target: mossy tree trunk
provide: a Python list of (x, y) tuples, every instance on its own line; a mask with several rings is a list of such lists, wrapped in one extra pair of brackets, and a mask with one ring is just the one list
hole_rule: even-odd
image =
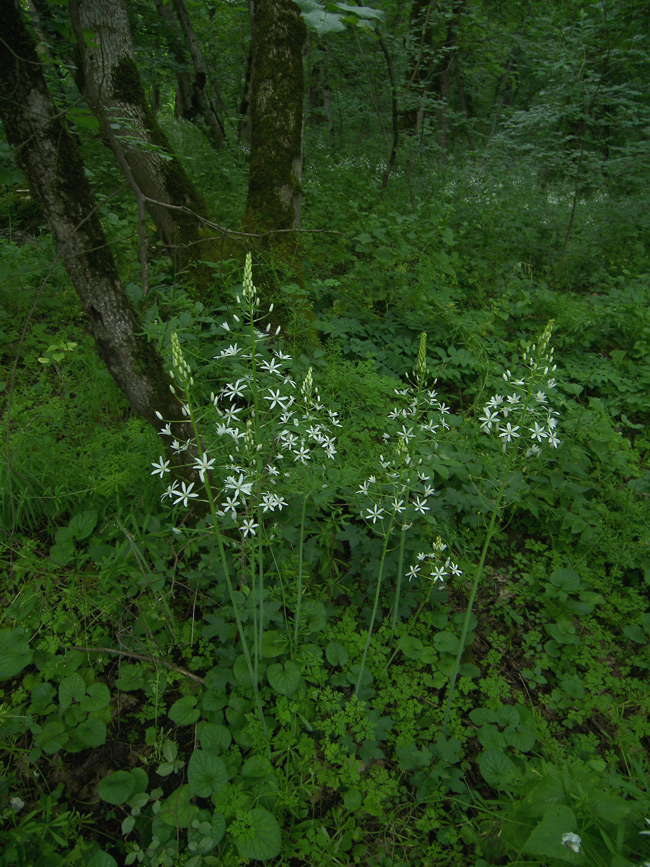
[[(33, 42), (12, 0), (0, 0), (0, 13), (3, 23), (3, 37), (0, 41), (0, 114), (8, 141), (15, 149), (16, 157), (27, 178), (33, 194), (42, 206), (49, 229), (56, 240), (63, 263), (80, 298), (100, 355), (133, 409), (157, 428), (161, 426), (156, 411), (167, 419), (181, 419), (180, 406), (169, 390), (170, 381), (161, 358), (142, 333), (142, 327), (122, 285), (96, 210), (79, 151), (49, 93)], [(174, 431), (180, 439), (187, 432), (185, 424), (178, 424)]]
[[(145, 199), (145, 205), (177, 267), (183, 268), (202, 259), (209, 259), (216, 246), (209, 233), (194, 216), (176, 208), (186, 208), (197, 214), (207, 215), (207, 206), (177, 157), (173, 155), (168, 141), (148, 106), (136, 63), (126, 9), (122, 0), (69, 0), (69, 10), (81, 61), (81, 89), (101, 123), (105, 134), (122, 167), (125, 160), (128, 167), (127, 179)], [(206, 276), (200, 269), (196, 276), (199, 286)]]
[(306, 38), (306, 28), (297, 6), (290, 0), (255, 0), (252, 23), (251, 113), (251, 143), (248, 193), (244, 222), (245, 231), (264, 235), (257, 247), (268, 251), (276, 264), (285, 265), (290, 274), (300, 273), (300, 251), (299, 236), (293, 231), (300, 228), (302, 188), (304, 76), (303, 54)]

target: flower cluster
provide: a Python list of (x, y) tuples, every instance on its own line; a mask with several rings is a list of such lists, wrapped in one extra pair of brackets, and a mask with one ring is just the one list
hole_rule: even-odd
[(487, 434), (495, 432), (502, 446), (502, 450), (506, 452), (509, 444), (526, 443), (526, 456), (538, 455), (545, 444), (557, 449), (561, 442), (558, 436), (558, 412), (550, 407), (548, 395), (555, 387), (556, 383), (551, 374), (555, 372), (556, 366), (553, 362), (553, 350), (549, 345), (553, 322), (549, 322), (538, 343), (534, 343), (525, 350), (523, 360), (530, 374), (525, 378), (515, 378), (509, 369), (503, 375), (507, 393), (493, 395), (483, 408), (483, 414), (480, 418), (481, 430)]
[(449, 576), (459, 577), (463, 574), (459, 567), (449, 558), (445, 556), (447, 545), (442, 542), (441, 538), (437, 537), (430, 552), (422, 552), (417, 555), (415, 564), (406, 572), (409, 582), (416, 578), (424, 578), (434, 583), (440, 582), (444, 584), (445, 578)]
[(430, 510), (429, 500), (435, 493), (431, 472), (427, 470), (424, 457), (419, 454), (419, 446), (423, 440), (430, 442), (440, 429), (448, 430), (450, 426), (446, 419), (451, 409), (438, 398), (437, 390), (426, 387), (426, 334), (421, 335), (413, 386), (394, 390), (399, 402), (387, 415), (392, 432), (385, 432), (383, 436), (387, 449), (380, 457), (381, 474), (367, 477), (356, 493), (365, 500), (361, 514), (366, 521), (384, 532), (389, 532), (394, 528), (408, 529), (418, 515), (425, 516)]
[[(313, 380), (311, 367), (300, 385), (291, 377), (290, 366), (292, 359), (273, 338), (277, 338), (280, 329), (262, 328), (257, 311), (260, 301), (252, 280), (251, 258), (247, 255), (241, 296), (236, 296), (241, 311), (219, 325), (233, 340), (213, 357), (221, 369), (227, 363), (230, 369), (222, 379), (225, 383), (211, 394), (207, 408), (198, 411), (190, 402), (190, 392), (194, 383), (189, 365), (185, 359), (176, 333), (172, 334), (172, 376), (183, 388), (182, 413), (193, 422), (196, 443), (172, 441), (171, 448), (176, 455), (194, 455), (187, 466), (197, 475), (214, 505), (216, 515), (234, 521), (244, 537), (256, 535), (262, 515), (282, 510), (288, 504), (284, 495), (294, 487), (286, 482), (298, 470), (323, 457), (332, 461), (337, 454), (336, 439), (331, 430), (341, 426), (338, 415), (324, 406)], [(162, 497), (187, 507), (191, 500), (200, 497), (194, 483), (175, 480), (167, 487)], [(152, 473), (163, 477), (170, 472), (170, 461), (161, 457), (153, 465)], [(170, 424), (166, 422), (159, 433), (171, 437)]]

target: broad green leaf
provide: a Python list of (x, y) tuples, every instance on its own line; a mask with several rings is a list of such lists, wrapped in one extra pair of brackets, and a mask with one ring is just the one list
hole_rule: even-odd
[(288, 652), (288, 642), (286, 635), (277, 630), (265, 630), (262, 641), (262, 656), (266, 658), (274, 658)]
[(579, 588), (581, 580), (580, 573), (575, 570), (564, 568), (559, 568), (554, 571), (550, 578), (551, 583), (556, 587), (568, 592), (573, 592)]
[(433, 643), (437, 650), (442, 653), (456, 654), (458, 650), (459, 640), (457, 636), (450, 632), (446, 631), (443, 631), (438, 633), (434, 636)]
[(249, 834), (240, 838), (234, 838), (240, 856), (251, 859), (264, 861), (274, 858), (281, 852), (281, 832), (279, 824), (273, 815), (263, 808), (257, 808), (250, 811), (247, 815), (249, 822)]
[(483, 725), (477, 734), (478, 739), (484, 748), (493, 748), (501, 750), (507, 746), (507, 742), (505, 736), (493, 725)]
[(71, 732), (68, 748), (69, 752), (74, 752), (89, 748), (96, 748), (103, 745), (106, 741), (107, 730), (106, 723), (102, 720), (96, 717), (89, 717)]
[(62, 749), (69, 739), (69, 734), (65, 729), (65, 725), (60, 720), (53, 720), (46, 723), (37, 734), (35, 738), (35, 745), (40, 747), (46, 754), (53, 755)]
[(500, 725), (505, 726), (509, 725), (514, 726), (518, 725), (520, 721), (520, 716), (518, 710), (514, 707), (510, 705), (502, 705), (497, 711), (497, 718)]
[(199, 808), (190, 802), (193, 795), (192, 789), (189, 785), (185, 785), (172, 792), (163, 804), (159, 813), (159, 817), (164, 824), (179, 828), (185, 828), (189, 827)]
[(299, 686), (301, 678), (301, 670), (293, 661), (287, 660), (283, 665), (279, 663), (272, 664), (267, 671), (267, 678), (269, 683), (274, 690), (279, 693), (286, 696), (290, 696), (295, 693)]
[(569, 807), (563, 804), (551, 804), (546, 810), (542, 819), (533, 830), (524, 844), (523, 851), (530, 855), (542, 857), (546, 860), (555, 859), (574, 864), (584, 863), (584, 856), (576, 854), (570, 849), (562, 844), (562, 837), (564, 833), (575, 832), (577, 828), (576, 817)]
[(476, 708), (470, 712), (469, 717), (476, 725), (483, 725), (487, 723), (496, 723), (498, 719), (496, 714), (493, 710), (486, 708)]
[(64, 678), (59, 685), (59, 701), (62, 709), (69, 708), (73, 701), (81, 702), (86, 692), (86, 685), (83, 679), (77, 672)]
[(93, 531), (97, 523), (98, 515), (97, 511), (92, 509), (79, 512), (73, 516), (68, 525), (73, 534), (75, 539), (82, 540), (88, 537)]
[(307, 26), (314, 31), (320, 36), (323, 36), (333, 32), (340, 32), (345, 30), (345, 26), (340, 15), (330, 13), (324, 9), (301, 14)]
[(381, 20), (384, 16), (384, 11), (365, 6), (355, 6), (340, 2), (336, 2), (336, 6), (345, 12), (351, 13), (365, 19), (377, 19)]
[(118, 867), (117, 861), (109, 854), (99, 849), (86, 863), (86, 867)]
[(195, 795), (205, 798), (209, 797), (213, 792), (218, 793), (224, 789), (228, 781), (228, 774), (223, 760), (215, 753), (205, 750), (194, 750), (188, 764), (187, 777), (189, 787)]
[(245, 761), (240, 772), (243, 777), (254, 778), (262, 778), (267, 776), (274, 770), (270, 761), (266, 756), (257, 754), (250, 757)]
[(0, 630), (0, 680), (5, 680), (13, 677), (22, 671), (25, 667), (31, 663), (33, 656), (33, 652), (29, 647), (28, 641), (25, 637), (25, 631), (21, 628), (16, 629), (6, 629)]
[(126, 802), (135, 790), (136, 785), (136, 781), (132, 774), (126, 771), (121, 770), (110, 774), (103, 778), (99, 783), (98, 788), (98, 792), (101, 798), (108, 803), (114, 805), (120, 805)]
[(345, 793), (343, 801), (345, 809), (351, 812), (356, 812), (361, 806), (363, 802), (362, 794), (358, 788), (352, 788)]
[(407, 659), (415, 660), (419, 660), (424, 649), (424, 644), (419, 638), (407, 635), (403, 635), (398, 642), (398, 648)]
[(496, 789), (501, 789), (510, 787), (516, 780), (516, 770), (514, 764), (501, 749), (489, 748), (479, 755), (478, 763), (481, 774), (488, 785)]
[(197, 700), (195, 696), (186, 695), (174, 702), (168, 713), (169, 718), (178, 725), (189, 725), (193, 724), (199, 719), (200, 711), (196, 708)]
[(81, 709), (87, 712), (96, 711), (108, 706), (110, 702), (110, 691), (104, 683), (96, 682), (87, 687), (86, 694), (81, 700)]
[(504, 735), (508, 744), (514, 748), (522, 752), (528, 752), (534, 745), (536, 741), (534, 730), (529, 725), (520, 725), (517, 727), (507, 727), (504, 731)]
[(252, 687), (252, 682), (245, 655), (241, 653), (235, 660), (233, 667), (233, 671), (236, 680), (239, 686), (244, 688), (248, 688)]
[(329, 663), (333, 665), (345, 666), (349, 659), (349, 653), (344, 645), (337, 641), (333, 640), (328, 643), (325, 651), (326, 657)]
[(224, 725), (215, 723), (201, 722), (199, 725), (197, 735), (203, 749), (213, 752), (218, 752), (223, 753), (229, 748), (232, 741), (232, 737), (228, 728)]

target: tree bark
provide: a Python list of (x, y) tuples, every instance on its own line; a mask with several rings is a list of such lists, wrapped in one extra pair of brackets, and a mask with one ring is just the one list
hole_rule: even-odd
[(244, 224), (248, 231), (268, 234), (268, 244), (281, 259), (290, 260), (297, 254), (299, 238), (290, 231), (300, 228), (302, 188), (304, 75), (303, 68), (303, 50), (306, 39), (306, 28), (297, 6), (290, 0), (257, 0), (254, 11), (253, 28), (251, 88), (251, 145), (248, 193)]
[[(136, 64), (126, 10), (122, 0), (69, 0), (69, 10), (81, 59), (81, 88), (101, 123), (107, 138), (121, 166), (125, 160), (132, 177), (127, 179), (145, 198), (146, 207), (178, 269), (211, 257), (214, 243), (197, 218), (181, 209), (186, 208), (197, 214), (207, 215), (207, 206), (185, 171), (179, 159), (174, 155), (147, 102)], [(195, 281), (200, 287), (207, 276), (200, 268), (193, 273)]]
[(192, 83), (193, 97), (193, 103), (197, 108), (197, 112), (204, 120), (206, 133), (211, 142), (217, 147), (221, 147), (225, 139), (225, 130), (219, 116), (219, 109), (224, 110), (223, 102), (216, 84), (209, 78), (201, 50), (185, 5), (184, 0), (172, 0), (175, 11), (186, 43), (188, 47), (194, 70), (194, 78)]
[[(126, 296), (95, 208), (80, 153), (49, 93), (33, 42), (12, 0), (0, 0), (0, 11), (3, 22), (3, 37), (0, 41), (0, 114), (9, 143), (15, 148), (16, 157), (28, 180), (33, 194), (43, 208), (48, 227), (55, 238), (65, 267), (82, 303), (101, 357), (133, 409), (157, 428), (161, 426), (156, 411), (168, 420), (181, 418), (179, 403), (169, 390), (170, 380), (159, 355), (143, 335), (136, 312)], [(175, 430), (180, 440), (187, 427), (180, 423)]]

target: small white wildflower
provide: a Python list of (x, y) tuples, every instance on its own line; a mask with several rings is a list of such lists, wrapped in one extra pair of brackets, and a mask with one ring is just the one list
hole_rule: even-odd
[(431, 570), (429, 577), (434, 583), (438, 581), (444, 581), (444, 579), (448, 573), (443, 566), (433, 566)]
[(215, 462), (214, 458), (208, 460), (208, 455), (204, 451), (202, 458), (196, 459), (193, 468), (198, 470), (200, 479), (203, 484), (205, 481), (205, 473), (213, 469)]
[(274, 390), (270, 389), (269, 394), (264, 396), (264, 399), (270, 401), (269, 409), (271, 410), (278, 406), (282, 409), (284, 409), (288, 397), (282, 396), (279, 389)]
[(417, 497), (413, 505), (416, 511), (420, 512), (423, 516), (429, 509), (427, 505), (427, 499), (425, 498)]
[(164, 436), (168, 436), (172, 437), (173, 436), (170, 425), (168, 422), (164, 427), (160, 429), (159, 434), (159, 435)]
[(528, 428), (531, 433), (531, 439), (536, 440), (541, 443), (548, 435), (547, 431), (536, 421), (533, 428)]
[(165, 461), (162, 456), (160, 456), (158, 462), (154, 462), (151, 464), (154, 469), (152, 470), (151, 475), (155, 475), (158, 474), (162, 478), (165, 474), (170, 472), (169, 468), (170, 462), (169, 460)]
[(224, 515), (230, 513), (233, 520), (236, 520), (237, 514), (236, 509), (239, 504), (237, 496), (233, 495), (232, 497), (226, 497), (225, 501), (221, 505)]
[(567, 832), (562, 835), (562, 845), (572, 850), (573, 852), (578, 853), (580, 852), (581, 842), (582, 842), (580, 836), (572, 832)]
[(299, 462), (304, 465), (311, 459), (311, 455), (309, 451), (305, 446), (304, 441), (301, 441), (299, 449), (294, 451), (294, 462)]
[(409, 580), (410, 581), (417, 576), (421, 570), (421, 566), (415, 565), (410, 568), (406, 574)]
[(548, 442), (553, 448), (557, 448), (560, 444), (561, 441), (558, 438), (554, 430), (550, 430), (548, 437)]
[(188, 505), (188, 500), (192, 498), (196, 498), (199, 496), (197, 492), (193, 492), (194, 483), (192, 482), (188, 484), (181, 482), (181, 490), (173, 492), (176, 497), (173, 505), (177, 505), (182, 502), (186, 508)]
[(220, 352), (218, 356), (214, 356), (215, 359), (219, 358), (232, 357), (237, 356), (241, 350), (237, 343), (230, 345), (225, 349)]
[(17, 813), (21, 811), (25, 807), (25, 802), (21, 798), (17, 797), (12, 797), (10, 800), (10, 805), (13, 810)]
[(164, 492), (161, 497), (161, 501), (168, 497), (171, 499), (172, 497), (177, 495), (178, 491), (178, 482), (174, 481), (171, 485), (168, 486)]
[(493, 396), (492, 396), (488, 402), (487, 407), (497, 407), (503, 404), (504, 399), (502, 395), (498, 394)]
[(460, 569), (457, 564), (453, 563), (451, 560), (447, 560), (445, 564), (445, 568), (448, 569), (450, 575), (452, 575), (455, 577), (459, 577), (464, 573)]
[(243, 519), (242, 524), (241, 531), (244, 537), (256, 535), (256, 530), (259, 525), (255, 523), (253, 518), (248, 519)]
[(392, 507), (395, 514), (401, 514), (405, 509), (404, 500), (402, 499), (393, 498), (392, 503)]
[(270, 464), (266, 467), (267, 473), (268, 471), (269, 476), (279, 476), (279, 470), (274, 466)]
[(252, 482), (244, 482), (244, 475), (240, 472), (238, 480), (233, 476), (229, 476), (225, 481), (225, 488), (228, 490), (232, 490), (238, 496), (250, 496), (252, 486)]
[(260, 363), (260, 368), (265, 371), (271, 373), (281, 373), (281, 367), (276, 359), (271, 359), (270, 361), (266, 360), (262, 360)]
[(520, 434), (516, 432), (519, 430), (519, 426), (513, 426), (509, 421), (505, 426), (499, 428), (499, 437), (505, 441), (503, 442), (509, 443), (514, 439), (519, 438)]
[(225, 386), (223, 390), (224, 396), (232, 400), (235, 397), (239, 397), (243, 396), (243, 391), (247, 388), (247, 384), (245, 380), (240, 378), (234, 383), (230, 383)]
[(369, 508), (365, 516), (367, 520), (372, 520), (372, 524), (376, 524), (377, 520), (381, 519), (384, 513), (384, 509), (374, 505), (371, 510)]

